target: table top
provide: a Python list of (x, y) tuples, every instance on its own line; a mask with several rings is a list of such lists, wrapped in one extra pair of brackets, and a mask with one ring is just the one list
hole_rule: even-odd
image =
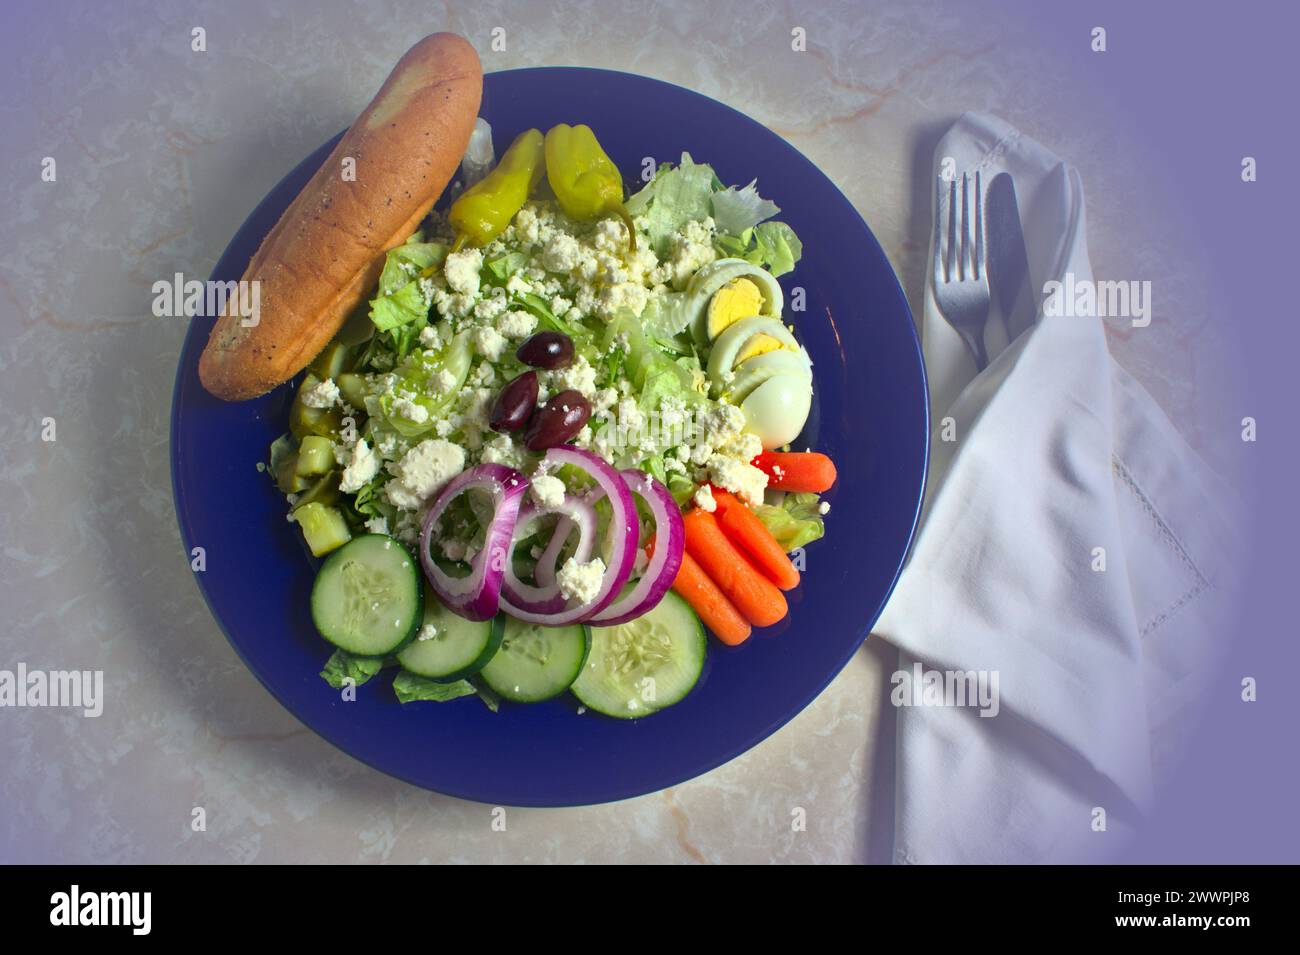
[[(1011, 15), (973, 17), (903, 0), (876, 4), (818, 3), (604, 4), (552, 13), (550, 4), (330, 3), (298, 16), (245, 0), (190, 10), (166, 3), (121, 15), (95, 5), (75, 17), (33, 16), (1, 41), (6, 134), (1, 150), (0, 385), (7, 414), (0, 421), (0, 595), (7, 623), (7, 666), (103, 669), (106, 707), (95, 720), (54, 709), (0, 712), (1, 860), (88, 862), (306, 862), (399, 861), (845, 862), (889, 859), (892, 835), (893, 718), (887, 700), (895, 653), (872, 639), (817, 701), (762, 745), (716, 771), (670, 790), (613, 805), (563, 810), (505, 810), (443, 797), (386, 777), (340, 753), (302, 727), (257, 684), (225, 641), (195, 586), (172, 513), (168, 439), (169, 406), (184, 320), (152, 317), (150, 285), (177, 272), (205, 276), (242, 219), (287, 169), (352, 120), (404, 49), (426, 31), (456, 30), (475, 42), (487, 71), (542, 65), (585, 65), (638, 72), (689, 87), (743, 110), (791, 141), (836, 182), (876, 232), (919, 313), (930, 224), (928, 178), (934, 142), (963, 109), (993, 111), (1080, 167), (1088, 193), (1089, 241), (1096, 275), (1151, 278), (1163, 293), (1148, 329), (1110, 328), (1112, 349), (1210, 462), (1227, 471), (1232, 430), (1203, 435), (1197, 425), (1236, 388), (1221, 331), (1209, 321), (1202, 274), (1161, 243), (1174, 196), (1153, 185), (1138, 131), (1107, 116), (1102, 86), (1087, 79), (1087, 27), (1043, 32)], [(41, 182), (40, 159), (57, 158), (57, 181)], [(206, 51), (192, 50), (193, 28), (205, 30)], [(52, 417), (57, 439), (41, 440)]]

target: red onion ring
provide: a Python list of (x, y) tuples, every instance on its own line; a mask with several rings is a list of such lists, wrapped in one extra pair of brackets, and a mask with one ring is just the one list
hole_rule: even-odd
[[(530, 482), (521, 472), (501, 464), (485, 463), (463, 472), (446, 485), (424, 517), (420, 540), (420, 559), (426, 577), (438, 597), (454, 612), (468, 620), (483, 621), (492, 618), (499, 609), (502, 582), (521, 502)], [(463, 492), (474, 488), (486, 489), (493, 498), (493, 517), (484, 531), (483, 547), (470, 562), (471, 572), (467, 577), (451, 577), (435, 563), (430, 551), (434, 526), (453, 499)]]
[(608, 561), (599, 591), (591, 601), (570, 606), (554, 613), (539, 613), (525, 610), (503, 597), (500, 606), (510, 615), (526, 622), (550, 626), (561, 626), (581, 622), (598, 613), (615, 600), (632, 572), (639, 536), (639, 525), (634, 500), (627, 484), (620, 474), (602, 459), (593, 453), (567, 445), (550, 449), (544, 460), (547, 470), (554, 471), (565, 465), (570, 465), (587, 473), (610, 501), (611, 511), (607, 541)]
[(620, 472), (631, 491), (645, 501), (655, 521), (655, 547), (642, 575), (629, 592), (589, 618), (588, 622), (595, 626), (611, 626), (629, 621), (646, 613), (657, 605), (674, 582), (681, 564), (684, 547), (684, 526), (680, 509), (668, 489), (660, 482), (641, 471), (631, 469)]
[(560, 592), (556, 577), (556, 565), (559, 554), (574, 524), (580, 529), (574, 557), (581, 562), (589, 562), (595, 542), (597, 527), (596, 513), (591, 504), (575, 496), (566, 494), (563, 504), (543, 507), (529, 501), (522, 505), (510, 544), (510, 558), (519, 542), (530, 533), (530, 526), (542, 517), (552, 513), (561, 515), (546, 547), (538, 560), (534, 574), (535, 585), (523, 581), (515, 574), (512, 559), (507, 558), (502, 588), (503, 597), (512, 605), (529, 612), (549, 614), (561, 612), (568, 601)]

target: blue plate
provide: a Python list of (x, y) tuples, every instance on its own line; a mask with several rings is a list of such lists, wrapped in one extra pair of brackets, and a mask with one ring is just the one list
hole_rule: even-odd
[[(883, 251), (854, 208), (815, 166), (775, 134), (735, 110), (685, 89), (634, 75), (575, 67), (507, 71), (486, 76), (482, 112), (493, 128), (498, 152), (523, 128), (587, 122), (633, 185), (647, 161), (676, 160), (683, 150), (713, 165), (723, 182), (744, 184), (755, 178), (804, 242), (803, 260), (783, 281), (788, 301), (795, 286), (806, 290), (806, 311), (787, 313), (815, 362), (816, 402), (800, 447), (811, 446), (830, 454), (840, 471), (824, 538), (807, 549), (807, 569), (786, 621), (731, 649), (712, 641), (704, 677), (686, 701), (636, 723), (577, 713), (569, 699), (531, 706), (505, 705), (494, 715), (477, 700), (399, 705), (391, 689), (391, 670), (358, 689), (356, 702), (345, 702), (317, 676), (331, 651), (313, 629), (307, 606), (314, 569), (295, 526), (286, 522), (284, 501), (256, 465), (286, 425), (292, 390), (286, 385), (259, 399), (230, 405), (213, 398), (202, 389), (196, 369), (211, 323), (194, 321), (181, 355), (174, 395), (171, 436), (175, 503), (185, 548), (205, 547), (207, 569), (196, 576), (212, 611), (246, 665), (291, 713), (331, 743), (379, 770), (431, 790), (493, 804), (551, 806), (599, 803), (656, 791), (708, 771), (756, 745), (810, 704), (859, 648), (891, 592), (909, 547), (921, 502), (927, 462), (928, 412), (923, 364), (908, 305)], [(214, 280), (238, 279), (259, 243), (334, 146), (331, 140), (289, 173), (248, 217), (215, 267)]]

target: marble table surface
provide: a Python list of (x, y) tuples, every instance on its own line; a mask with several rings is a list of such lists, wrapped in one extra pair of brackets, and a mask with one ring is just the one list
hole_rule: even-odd
[[(245, 214), (292, 165), (353, 118), (405, 47), (427, 31), (457, 30), (477, 45), (487, 70), (577, 64), (633, 71), (688, 86), (750, 113), (816, 161), (861, 211), (889, 253), (915, 309), (920, 300), (928, 231), (930, 154), (941, 131), (964, 109), (993, 111), (1080, 166), (1089, 193), (1089, 235), (1096, 274), (1151, 277), (1164, 292), (1154, 323), (1140, 335), (1114, 328), (1111, 346), (1209, 461), (1226, 469), (1228, 434), (1201, 435), (1202, 412), (1235, 388), (1193, 270), (1160, 253), (1160, 220), (1170, 198), (1150, 186), (1137, 151), (1105, 148), (1133, 131), (1102, 122), (1068, 122), (1099, 93), (1060, 63), (1087, 44), (1087, 30), (1041, 34), (1013, 16), (964, 16), (957, 4), (807, 2), (436, 4), (393, 0), (307, 5), (243, 1), (222, 3), (48, 4), (0, 40), (0, 222), (0, 387), (6, 412), (0, 419), (0, 591), (6, 634), (0, 666), (103, 669), (108, 703), (97, 720), (54, 709), (0, 710), (0, 861), (135, 862), (629, 862), (838, 862), (888, 860), (892, 841), (893, 721), (886, 690), (895, 654), (871, 639), (821, 697), (773, 737), (728, 765), (668, 791), (612, 805), (564, 810), (509, 810), (504, 832), (492, 826), (491, 808), (426, 792), (366, 768), (306, 730), (259, 686), (222, 637), (193, 580), (172, 513), (167, 418), (184, 321), (150, 315), (150, 284), (177, 271), (205, 276)], [(39, 180), (42, 156), (57, 157), (57, 183)], [(807, 831), (791, 831), (791, 807), (807, 809)], [(191, 51), (192, 28), (206, 30), (207, 51)], [(807, 50), (791, 50), (793, 29), (806, 30)], [(41, 440), (44, 419), (56, 420), (57, 440)], [(504, 28), (505, 50), (491, 50), (493, 29)], [(207, 818), (204, 832), (190, 825), (198, 806)]]

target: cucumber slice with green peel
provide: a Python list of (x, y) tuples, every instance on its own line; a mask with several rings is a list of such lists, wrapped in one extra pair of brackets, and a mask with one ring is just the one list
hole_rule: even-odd
[(397, 654), (398, 661), (407, 671), (441, 682), (454, 682), (478, 672), (496, 655), (504, 637), (505, 617), (500, 614), (488, 621), (478, 622), (466, 620), (446, 608), (426, 585), (422, 623), (415, 640)]
[(549, 627), (526, 623), (507, 616), (500, 648), (479, 674), (491, 689), (507, 700), (524, 703), (542, 702), (560, 695), (571, 686), (582, 669), (591, 645), (591, 629), (584, 625)]
[(592, 647), (588, 659), (572, 689), (578, 700), (592, 710), (620, 719), (633, 719), (651, 714), (679, 702), (696, 685), (702, 672), (707, 646), (705, 631), (697, 615), (681, 597), (671, 591), (666, 593), (660, 603), (641, 617), (616, 626), (592, 628)]
[(413, 640), (421, 624), (423, 613), (423, 587), (419, 563), (412, 553), (400, 542), (384, 535), (368, 534), (353, 539), (330, 555), (321, 566), (312, 589), (311, 610), (314, 623), (324, 638), (341, 649), (363, 656), (381, 656), (397, 652)]

